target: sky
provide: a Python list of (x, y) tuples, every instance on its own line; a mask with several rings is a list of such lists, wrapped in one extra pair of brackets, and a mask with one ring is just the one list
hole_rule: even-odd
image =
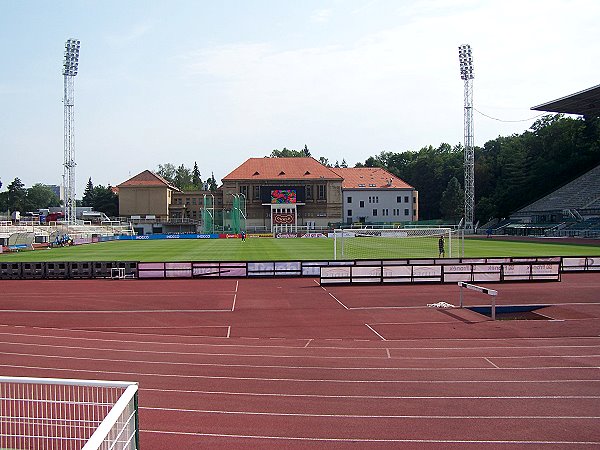
[(477, 147), (494, 138), (527, 131), (539, 113), (529, 108), (600, 84), (600, 1), (594, 0), (175, 0), (101, 0), (0, 0), (0, 179), (3, 191), (16, 176), (28, 187), (35, 183), (62, 184), (64, 153), (62, 58), (66, 39), (75, 37), (81, 41), (79, 72), (74, 81), (76, 195), (79, 199), (90, 176), (94, 185), (117, 185), (146, 169), (157, 170), (159, 164), (184, 165), (191, 169), (197, 161), (203, 181), (213, 173), (218, 181), (250, 157), (267, 157), (273, 149), (301, 149), (307, 145), (313, 157), (354, 164), (383, 152), (417, 151), (423, 147), (463, 143), (463, 83), (459, 74), (458, 45), (471, 44), (474, 62), (474, 136)]

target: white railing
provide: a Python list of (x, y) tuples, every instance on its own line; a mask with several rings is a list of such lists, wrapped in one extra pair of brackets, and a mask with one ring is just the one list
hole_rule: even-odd
[(88, 380), (68, 380), (48, 378), (0, 377), (0, 449), (31, 449), (92, 450), (107, 449), (138, 450), (137, 383)]

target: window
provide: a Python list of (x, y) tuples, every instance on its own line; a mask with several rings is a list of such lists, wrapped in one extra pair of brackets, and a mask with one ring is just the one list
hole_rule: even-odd
[(308, 200), (312, 199), (312, 187), (311, 185), (307, 185), (306, 188), (306, 199)]
[(325, 185), (318, 185), (318, 199), (321, 200), (325, 200), (326, 198), (326, 194)]
[(375, 199), (375, 203), (378, 203), (379, 201), (378, 196), (376, 196)]
[(347, 203), (352, 203), (352, 198), (353, 197), (349, 196), (347, 198)]
[(248, 186), (246, 185), (242, 185), (244, 186), (240, 186), (240, 193), (244, 195), (247, 199), (248, 195)]
[(409, 209), (404, 209), (404, 215), (407, 216), (409, 215)]
[(402, 198), (401, 196), (397, 196), (396, 201), (398, 202), (396, 203), (401, 203), (402, 199)]
[(416, 197), (413, 197), (413, 204), (416, 204)]
[(375, 216), (377, 216), (377, 209), (373, 209), (372, 215)]
[(188, 198), (190, 197), (186, 198), (186, 205), (189, 205), (190, 203), (190, 198)]
[(192, 205), (196, 205), (197, 198), (195, 197), (193, 197), (192, 200)]
[(372, 203), (372, 198), (370, 195), (368, 198), (368, 202), (371, 203)]
[(350, 217), (352, 216), (352, 211), (350, 208), (347, 212), (347, 216)]
[(389, 210), (387, 209), (383, 209), (382, 211), (382, 215), (384, 216), (388, 216), (389, 214)]
[(364, 208), (365, 203), (364, 200), (361, 200), (359, 203), (360, 208)]
[(254, 198), (255, 200), (259, 200), (260, 198), (260, 186), (254, 186)]
[(404, 202), (407, 203), (409, 203), (409, 197), (407, 196), (404, 197)]

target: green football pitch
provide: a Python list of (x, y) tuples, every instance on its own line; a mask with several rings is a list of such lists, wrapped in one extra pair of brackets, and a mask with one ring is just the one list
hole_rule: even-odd
[[(334, 260), (334, 239), (293, 239), (249, 238), (243, 242), (239, 239), (203, 239), (116, 241), (68, 247), (0, 254), (0, 262), (23, 261), (31, 262), (76, 261), (138, 261), (151, 262), (180, 261), (251, 261), (296, 260)], [(600, 243), (592, 240), (589, 245), (567, 244), (552, 242), (506, 241), (498, 239), (464, 239), (464, 257), (576, 256), (600, 256)], [(360, 255), (348, 255), (353, 259), (406, 258), (437, 257), (437, 240), (431, 241), (416, 253), (414, 249), (407, 248), (400, 242), (390, 251), (391, 245), (390, 239), (369, 239), (369, 251)], [(453, 251), (453, 256), (459, 255)]]

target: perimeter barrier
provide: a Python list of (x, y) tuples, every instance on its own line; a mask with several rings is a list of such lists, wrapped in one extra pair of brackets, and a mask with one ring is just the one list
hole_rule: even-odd
[(87, 450), (110, 449), (133, 450), (139, 449), (138, 401), (137, 397), (138, 383), (83, 380), (72, 380), (45, 378), (5, 377), (0, 375), (0, 449), (42, 449)]
[(238, 277), (242, 278), (293, 277), (320, 277), (324, 283), (414, 283), (425, 282), (436, 283), (459, 282), (528, 281), (560, 281), (560, 273), (600, 271), (600, 256), (588, 257), (533, 257), (529, 258), (515, 257), (491, 258), (438, 258), (366, 260), (270, 261), (152, 262), (118, 261), (38, 262), (0, 262), (0, 279), (61, 279), (114, 278), (113, 269), (121, 269), (122, 278), (193, 278)]

